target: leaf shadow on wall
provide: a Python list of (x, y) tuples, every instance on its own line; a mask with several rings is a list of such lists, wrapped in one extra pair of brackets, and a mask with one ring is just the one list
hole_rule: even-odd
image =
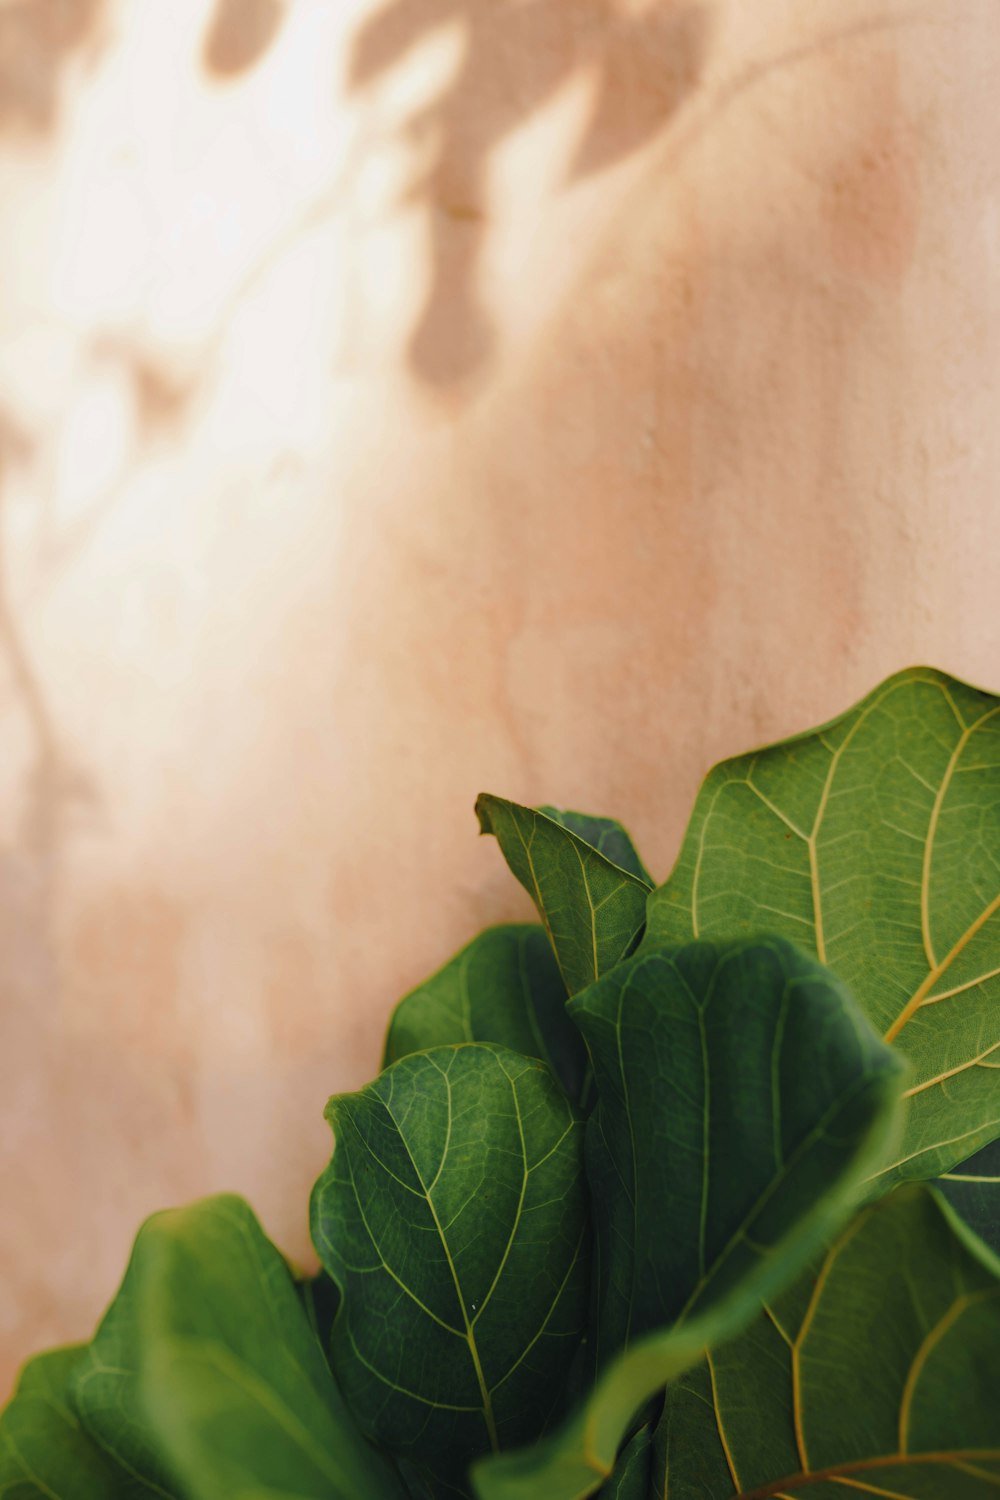
[[(33, 459), (33, 443), (0, 411), (0, 674), (0, 710), (14, 745), (22, 738), (25, 749), (18, 810), (14, 824), (0, 843), (0, 983), (10, 1001), (42, 1004), (54, 993), (55, 962), (52, 932), (61, 847), (69, 824), (78, 812), (97, 801), (91, 778), (63, 749), (46, 687), (37, 671), (11, 595), (11, 566), (6, 549), (7, 507), (3, 484), (8, 472)], [(4, 1020), (16, 1022), (19, 1005), (4, 1006)]]
[(575, 75), (587, 70), (597, 77), (593, 107), (568, 172), (567, 186), (623, 160), (662, 133), (699, 80), (706, 55), (709, 16), (701, 4), (661, 5), (629, 17), (614, 0), (591, 0), (567, 7), (566, 0), (535, 0), (519, 5), (484, 4), (479, 0), (394, 0), (363, 25), (353, 48), (348, 77), (352, 91), (367, 89), (412, 54), (429, 34), (450, 23), (461, 26), (463, 51), (457, 74), (431, 103), (411, 116), (406, 129), (415, 145), (434, 141), (430, 165), (408, 194), (425, 209), (431, 256), (431, 286), (408, 349), (412, 372), (431, 386), (456, 390), (485, 371), (494, 356), (495, 330), (480, 287), (480, 265), (489, 228), (488, 167), (492, 151)]
[(98, 49), (106, 0), (19, 0), (0, 7), (0, 135), (47, 135), (55, 129), (59, 118), (63, 77), (70, 63), (81, 55), (92, 59)]
[[(18, 997), (29, 990), (28, 979), (33, 975), (42, 993), (51, 978), (49, 945), (45, 944), (41, 959), (45, 974), (38, 975), (39, 955), (35, 939), (50, 905), (55, 821), (60, 798), (57, 783), (61, 780), (51, 713), (24, 643), (9, 596), (7, 556), (0, 527), (0, 644), (3, 654), (3, 679), (0, 685), (0, 712), (16, 706), (25, 719), (30, 749), (21, 812), (12, 836), (0, 842), (0, 937), (4, 957), (0, 969), (6, 994)], [(31, 459), (33, 445), (28, 435), (0, 411), (0, 523), (4, 523), (3, 482), (8, 470)]]
[[(110, 950), (117, 963), (104, 963), (111, 998), (126, 992), (117, 1015), (132, 1017), (134, 1031), (116, 1044), (103, 1030), (76, 1032), (63, 1007), (66, 932), (61, 927), (73, 848), (80, 834), (107, 829), (118, 814), (117, 788), (95, 775), (87, 747), (74, 742), (39, 639), (39, 609), (72, 573), (124, 501), (134, 463), (174, 443), (196, 391), (124, 335), (95, 337), (83, 350), (77, 377), (80, 387), (111, 374), (130, 394), (132, 463), (69, 516), (61, 510), (50, 457), (52, 430), (43, 422), (34, 428), (0, 404), (0, 717), (5, 745), (2, 825), (0, 829), (0, 1080), (5, 1106), (5, 1129), (16, 1140), (5, 1185), (11, 1208), (0, 1239), (0, 1257), (13, 1301), (0, 1311), (0, 1404), (6, 1397), (17, 1366), (39, 1344), (64, 1338), (69, 1306), (82, 1334), (93, 1311), (72, 1283), (53, 1298), (51, 1267), (29, 1255), (21, 1263), (19, 1246), (57, 1241), (66, 1211), (84, 1182), (95, 1222), (105, 1222), (121, 1191), (120, 1140), (162, 1130), (165, 1109), (176, 1127), (189, 1117), (189, 1070), (160, 1062), (153, 1088), (139, 1046), (159, 1011), (138, 1006), (136, 979), (151, 945), (157, 944), (159, 994), (172, 993), (162, 934), (169, 940), (171, 912), (142, 889), (133, 904), (117, 901), (112, 933), (90, 929), (87, 940)], [(35, 1199), (30, 1184), (40, 1172), (52, 1193), (46, 1205)], [(181, 1194), (169, 1164), (161, 1195)], [(53, 1154), (52, 1140), (70, 1138), (74, 1149)], [(87, 1254), (92, 1276), (100, 1254), (92, 1239)], [(119, 1163), (108, 1177), (96, 1166), (102, 1161)], [(79, 1226), (88, 1222), (86, 1211), (69, 1208)]]
[[(31, 523), (30, 554), (39, 574), (33, 590), (36, 600), (53, 589), (96, 538), (122, 499), (132, 465), (91, 499), (89, 504), (71, 517), (60, 516), (45, 458), (46, 435), (29, 432), (0, 404), (0, 712), (10, 744), (23, 746), (15, 817), (0, 839), (0, 990), (29, 1004), (54, 994), (54, 925), (62, 865), (68, 841), (81, 822), (100, 814), (103, 799), (92, 775), (67, 749), (49, 689), (37, 667), (29, 633), (21, 619), (13, 576), (16, 561), (9, 544), (12, 481), (27, 482), (36, 494)], [(80, 381), (106, 370), (117, 371), (130, 391), (133, 416), (133, 463), (159, 445), (172, 443), (198, 390), (195, 384), (181, 382), (125, 336), (95, 337), (86, 351)], [(17, 523), (23, 546), (24, 519)]]
[[(385, 504), (384, 544), (344, 563), (345, 636), (361, 646), (344, 691), (356, 706), (352, 734), (365, 753), (345, 776), (359, 790), (343, 820), (342, 845), (355, 849), (377, 822), (388, 788), (420, 811), (392, 826), (400, 888), (384, 895), (398, 909), (422, 864), (427, 822), (463, 833), (471, 817), (455, 788), (472, 798), (489, 777), (522, 801), (593, 807), (625, 819), (656, 873), (670, 869), (699, 779), (713, 761), (823, 719), (862, 693), (872, 667), (865, 529), (846, 522), (864, 489), (872, 432), (852, 399), (862, 379), (877, 412), (897, 412), (899, 366), (871, 359), (896, 317), (885, 283), (831, 270), (817, 254), (824, 224), (849, 218), (860, 241), (883, 240), (874, 215), (913, 195), (905, 153), (890, 149), (874, 178), (866, 163), (872, 138), (890, 141), (902, 108), (892, 87), (899, 32), (919, 22), (889, 14), (792, 36), (790, 45), (738, 56), (657, 146), (653, 171), (640, 173), (522, 371), (480, 421), (461, 424), (440, 468), (424, 478), (422, 509), (406, 486)], [(507, 902), (507, 874), (498, 865), (471, 880), (438, 929), (442, 957), (478, 926), (522, 915)], [(839, 68), (824, 76), (831, 95), (850, 76), (850, 132), (831, 133), (820, 110), (803, 126), (793, 111), (812, 83), (808, 70), (836, 48)], [(761, 127), (752, 195), (730, 191), (760, 88), (773, 83), (778, 124)], [(364, 930), (367, 885), (354, 868), (336, 883), (336, 898)], [(844, 202), (843, 184), (858, 176), (873, 183), (862, 214)], [(424, 914), (413, 918), (412, 951), (420, 952)], [(418, 735), (429, 772), (412, 770)], [(785, 87), (794, 70), (805, 70), (800, 93)], [(719, 154), (698, 157), (717, 133)]]
[(237, 78), (260, 62), (276, 40), (288, 10), (287, 0), (218, 0), (204, 40), (203, 61), (205, 70), (210, 76), (223, 81)]

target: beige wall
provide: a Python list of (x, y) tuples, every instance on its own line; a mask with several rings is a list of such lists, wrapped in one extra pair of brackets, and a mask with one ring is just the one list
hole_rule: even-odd
[(1000, 17), (995, 0), (755, 0), (396, 0), (384, 11), (368, 0), (0, 0), (0, 1395), (21, 1358), (43, 1342), (86, 1335), (118, 1279), (136, 1223), (153, 1208), (224, 1187), (247, 1193), (285, 1250), (306, 1254), (306, 1190), (329, 1152), (324, 1099), (369, 1077), (392, 1001), (483, 924), (525, 910), (490, 841), (477, 841), (471, 803), (480, 788), (620, 815), (657, 872), (667, 872), (698, 779), (713, 759), (834, 714), (894, 668), (922, 660), (999, 689)]

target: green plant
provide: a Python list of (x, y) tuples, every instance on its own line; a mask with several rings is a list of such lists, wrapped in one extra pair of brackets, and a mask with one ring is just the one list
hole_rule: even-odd
[(480, 1500), (788, 1500), (788, 1496), (985, 1500), (1000, 1488), (1000, 1088), (1000, 701), (923, 668), (892, 677), (854, 710), (819, 730), (716, 767), (704, 783), (673, 875), (657, 889), (618, 823), (482, 796), (476, 810), (537, 907), (542, 924), (492, 927), (398, 1005), (389, 1026), (383, 1072), (366, 1088), (328, 1103), (336, 1149), (312, 1196), (312, 1234), (324, 1268), (314, 1279), (294, 1276), (242, 1200), (224, 1196), (156, 1216), (141, 1228), (121, 1289), (91, 1343), (31, 1360), (0, 1424), (0, 1497), (159, 1496), (185, 1500), (435, 1500), (474, 1495)]

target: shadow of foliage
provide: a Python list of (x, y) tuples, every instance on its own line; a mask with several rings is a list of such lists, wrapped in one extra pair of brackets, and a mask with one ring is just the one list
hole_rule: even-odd
[(105, 0), (18, 0), (0, 7), (0, 134), (44, 135), (52, 132), (58, 121), (62, 75), (69, 61), (93, 44), (105, 7)]
[(394, 0), (362, 26), (353, 50), (349, 80), (359, 91), (405, 59), (429, 33), (447, 23), (461, 24), (465, 50), (456, 76), (434, 101), (407, 123), (413, 139), (440, 141), (429, 171), (412, 191), (428, 213), (433, 257), (432, 288), (410, 347), (411, 367), (432, 386), (452, 386), (479, 372), (490, 359), (495, 335), (479, 294), (478, 273), (486, 229), (486, 175), (490, 154), (503, 138), (544, 105), (574, 75), (588, 70), (596, 79), (595, 102), (569, 172), (571, 182), (611, 166), (657, 137), (697, 83), (704, 63), (708, 34), (707, 10), (700, 4), (660, 4), (637, 15), (627, 15), (611, 0), (535, 0), (514, 4), (477, 0)]
[(29, 978), (49, 978), (54, 899), (60, 853), (67, 822), (78, 807), (92, 804), (97, 796), (88, 776), (67, 757), (56, 730), (49, 701), (12, 601), (6, 542), (7, 507), (3, 497), (6, 474), (32, 458), (33, 442), (4, 412), (0, 410), (0, 716), (18, 714), (26, 727), (29, 751), (15, 825), (0, 838), (0, 987), (10, 994), (23, 988)]
[(277, 37), (287, 11), (286, 0), (218, 0), (204, 41), (203, 64), (208, 74), (223, 80), (239, 77), (260, 62)]

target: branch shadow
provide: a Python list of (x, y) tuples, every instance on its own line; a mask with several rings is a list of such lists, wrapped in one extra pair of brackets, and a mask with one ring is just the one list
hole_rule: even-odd
[(60, 743), (48, 699), (35, 667), (11, 598), (6, 542), (7, 509), (4, 483), (8, 470), (32, 457), (32, 442), (5, 413), (0, 412), (0, 654), (6, 679), (0, 711), (19, 713), (27, 729), (28, 761), (23, 777), (18, 816), (0, 846), (0, 941), (3, 947), (0, 974), (6, 992), (42, 1002), (53, 993), (54, 959), (53, 930), (59, 852), (67, 819), (78, 806), (92, 802), (95, 793), (85, 773), (69, 761)]
[(58, 125), (64, 72), (77, 55), (95, 55), (107, 0), (16, 0), (0, 8), (0, 135), (45, 136), (52, 133)]
[(579, 72), (587, 69), (596, 77), (595, 101), (567, 175), (567, 186), (618, 163), (660, 135), (699, 81), (707, 52), (708, 12), (701, 3), (659, 5), (637, 16), (625, 16), (613, 0), (592, 0), (568, 8), (564, 0), (534, 0), (514, 6), (470, 0), (394, 0), (363, 25), (353, 48), (348, 78), (351, 91), (365, 90), (408, 57), (431, 31), (456, 21), (463, 31), (464, 53), (457, 75), (431, 104), (411, 117), (405, 129), (415, 142), (438, 141), (429, 169), (410, 189), (408, 199), (421, 203), (427, 216), (432, 261), (431, 288), (409, 346), (412, 371), (431, 387), (458, 388), (490, 365), (495, 349), (495, 330), (482, 295), (479, 272), (488, 227), (487, 174), (490, 155), (503, 139), (552, 99), (558, 89)]
[[(0, 988), (38, 998), (54, 992), (54, 936), (61, 872), (67, 841), (77, 830), (81, 817), (90, 820), (102, 809), (102, 797), (91, 774), (69, 753), (12, 592), (12, 560), (8, 555), (9, 481), (19, 469), (30, 469), (37, 456), (37, 441), (0, 406), (0, 715), (15, 716), (26, 732), (27, 761), (17, 790), (12, 821), (0, 839)], [(93, 371), (106, 362), (122, 370), (133, 391), (136, 459), (176, 440), (197, 394), (197, 382), (181, 380), (138, 344), (120, 335), (95, 338), (88, 351), (88, 368)], [(122, 499), (129, 468), (79, 515), (57, 521), (51, 513), (51, 495), (45, 486), (39, 494), (34, 529), (34, 548), (42, 569), (40, 599), (89, 546)]]

